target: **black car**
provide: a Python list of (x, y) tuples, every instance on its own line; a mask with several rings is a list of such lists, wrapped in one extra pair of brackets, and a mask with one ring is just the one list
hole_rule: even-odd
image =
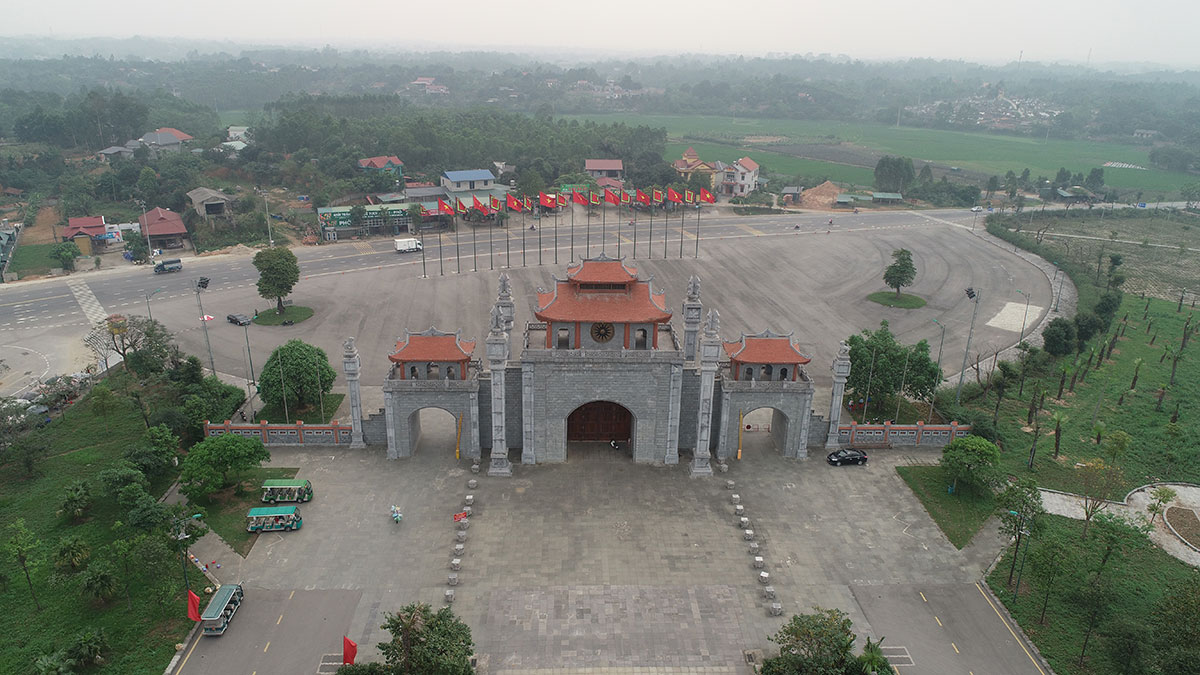
[(250, 325), (252, 321), (247, 315), (241, 314), (231, 314), (227, 315), (227, 322), (240, 326), (246, 326)]
[(843, 464), (857, 464), (862, 465), (868, 462), (868, 457), (866, 453), (860, 450), (852, 449), (840, 449), (827, 455), (827, 461), (834, 466), (839, 466)]

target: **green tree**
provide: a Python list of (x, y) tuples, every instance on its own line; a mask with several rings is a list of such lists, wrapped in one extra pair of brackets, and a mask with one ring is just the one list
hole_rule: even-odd
[(61, 517), (65, 516), (76, 522), (83, 518), (93, 502), (88, 484), (84, 481), (76, 481), (68, 486), (63, 500), (56, 514)]
[(1042, 593), (1042, 605), (1039, 618), (1039, 623), (1045, 624), (1045, 616), (1051, 594), (1054, 590), (1056, 581), (1060, 580), (1065, 572), (1073, 567), (1073, 549), (1059, 537), (1050, 534), (1049, 538), (1043, 536), (1038, 538), (1029, 556), (1030, 572), (1033, 582), (1039, 585)]
[(146, 240), (140, 233), (133, 232), (123, 234), (125, 240), (124, 249), (131, 254), (133, 260), (139, 262), (148, 262), (150, 250)]
[(232, 478), (271, 459), (270, 454), (259, 439), (239, 436), (232, 433), (208, 438), (193, 446), (183, 462), (180, 477), (181, 490), (192, 499), (203, 497), (231, 484)]
[(158, 196), (158, 178), (156, 173), (151, 167), (144, 167), (139, 174), (136, 185), (135, 191), (139, 198), (145, 203), (149, 205), (156, 201)]
[(916, 271), (911, 252), (906, 249), (897, 249), (892, 252), (893, 263), (886, 268), (883, 275), (883, 280), (887, 286), (895, 289), (898, 299), (901, 295), (900, 288), (912, 285), (915, 279)]
[(110, 416), (119, 409), (120, 401), (108, 386), (101, 384), (94, 387), (88, 396), (88, 402), (90, 410), (95, 416), (100, 417), (103, 421), (106, 435), (110, 430)]
[(139, 485), (145, 490), (149, 488), (149, 483), (142, 471), (126, 461), (113, 462), (115, 463), (97, 473), (96, 477), (104, 488), (104, 493), (110, 496), (115, 500), (119, 498), (121, 491), (128, 486), (134, 484)]
[(530, 196), (537, 196), (538, 193), (544, 191), (546, 187), (545, 180), (542, 175), (535, 170), (530, 169), (521, 171), (517, 181), (516, 188), (517, 192), (523, 195)]
[(469, 627), (453, 614), (449, 607), (443, 607), (434, 613), (428, 604), (414, 603), (406, 606), (394, 614), (387, 614), (381, 628), (392, 634), (392, 640), (377, 645), (379, 651), (392, 672), (402, 675), (470, 675), (473, 671), (470, 660), (474, 647)]
[(290, 249), (281, 246), (262, 250), (255, 255), (253, 263), (261, 276), (256, 285), (260, 296), (268, 300), (275, 299), (277, 303), (277, 313), (282, 314), (284, 310), (283, 298), (291, 293), (299, 278), (299, 268), (297, 259)]
[(1062, 317), (1057, 317), (1047, 325), (1042, 334), (1045, 351), (1056, 357), (1066, 356), (1076, 351), (1076, 326), (1072, 321)]
[(1082, 540), (1087, 540), (1088, 530), (1092, 520), (1100, 510), (1108, 506), (1107, 498), (1123, 484), (1124, 479), (1123, 474), (1119, 468), (1105, 463), (1102, 459), (1095, 459), (1084, 463), (1078, 471), (1080, 487), (1079, 492), (1083, 499), (1084, 519), (1085, 523), (1081, 535)]
[(874, 171), (874, 184), (877, 189), (888, 192), (902, 192), (913, 183), (916, 176), (911, 158), (901, 157), (883, 156), (878, 161)]
[(929, 343), (921, 339), (916, 345), (909, 346), (899, 343), (889, 329), (887, 321), (881, 321), (879, 330), (852, 335), (847, 339), (852, 366), (847, 385), (855, 397), (877, 403), (883, 396), (892, 396), (902, 392), (915, 399), (924, 400), (929, 398), (940, 382), (940, 376), (937, 364), (930, 357)]
[(14, 522), (9, 524), (10, 537), (5, 541), (4, 550), (8, 557), (20, 567), (27, 581), (29, 591), (38, 611), (43, 610), (35, 594), (31, 576), (41, 565), (43, 561), (41, 549), (43, 543), (26, 527), (24, 518), (19, 518)]
[(1115, 665), (1122, 675), (1141, 675), (1149, 672), (1149, 666), (1152, 655), (1150, 628), (1140, 620), (1129, 617), (1121, 617), (1109, 623), (1102, 631), (1102, 647), (1111, 663)]
[(1164, 513), (1170, 503), (1177, 495), (1176, 491), (1166, 485), (1154, 488), (1151, 492), (1151, 501), (1146, 508), (1152, 517), (1149, 523), (1153, 524), (1156, 518)]
[(1085, 613), (1086, 619), (1086, 628), (1080, 653), (1077, 664), (1081, 666), (1085, 660), (1090, 640), (1097, 626), (1108, 614), (1111, 610), (1115, 593), (1113, 587), (1112, 581), (1105, 577), (1091, 583), (1085, 583), (1078, 587), (1074, 595), (1074, 601), (1077, 608)]
[(953, 481), (953, 489), (957, 490), (957, 484), (960, 480), (969, 485), (977, 487), (985, 487), (995, 482), (996, 463), (999, 459), (999, 449), (994, 443), (978, 436), (971, 435), (953, 440), (943, 448), (943, 456), (938, 463)]
[(1108, 434), (1103, 445), (1103, 450), (1105, 457), (1109, 464), (1116, 465), (1125, 454), (1129, 446), (1132, 441), (1132, 437), (1127, 433), (1121, 430), (1116, 430)]
[(1054, 442), (1054, 458), (1057, 459), (1060, 453), (1060, 448), (1062, 433), (1062, 425), (1069, 421), (1069, 416), (1063, 411), (1057, 410), (1051, 414), (1051, 420), (1055, 423)]
[(321, 349), (295, 338), (276, 348), (263, 366), (260, 378), (260, 396), (266, 404), (276, 406), (287, 405), (291, 411), (318, 403), (324, 395), (330, 392), (336, 373), (330, 365), (326, 353)]
[(63, 268), (68, 271), (73, 271), (75, 268), (74, 262), (76, 258), (82, 255), (78, 245), (72, 242), (61, 242), (53, 246), (50, 251), (49, 255), (60, 263)]
[[(878, 641), (872, 642), (868, 636), (861, 655), (859, 655), (858, 659), (860, 663), (870, 675), (876, 675), (879, 673), (889, 673), (893, 672), (892, 668), (883, 652), (881, 645), (885, 638), (881, 637)], [(923, 170), (928, 170), (928, 163)]]
[(45, 438), (39, 435), (30, 434), (17, 439), (10, 448), (10, 453), (16, 457), (24, 470), (27, 477), (31, 477), (35, 474), (39, 462), (48, 454), (49, 446)]
[(365, 206), (359, 204), (351, 207), (349, 212), (350, 222), (351, 226), (355, 228), (361, 228), (365, 220), (366, 212)]
[(923, 184), (932, 184), (934, 181), (930, 163), (926, 162), (923, 165), (919, 173), (917, 180)]
[(177, 454), (180, 440), (165, 424), (158, 424), (147, 429), (138, 443), (125, 452), (125, 458), (147, 476), (157, 476), (167, 471)]
[(1026, 533), (1034, 533), (1040, 518), (1045, 512), (1040, 493), (1035, 482), (1029, 478), (1021, 478), (1015, 483), (1009, 483), (997, 497), (997, 513), (1000, 524), (1000, 531), (1002, 535), (1016, 540), (1008, 584), (1011, 586), (1017, 555), (1020, 551), (1022, 540)]
[(1151, 638), (1155, 647), (1155, 657), (1161, 673), (1185, 673), (1193, 669), (1200, 660), (1200, 578), (1193, 574), (1173, 583), (1157, 603), (1151, 614), (1150, 621), (1153, 630)]
[(73, 534), (61, 538), (53, 554), (53, 564), (56, 569), (66, 572), (77, 572), (85, 566), (91, 556), (91, 547), (78, 535)]
[(842, 610), (813, 607), (814, 613), (794, 615), (770, 640), (780, 646), (780, 656), (766, 659), (762, 673), (766, 675), (782, 675), (786, 673), (817, 673), (827, 675), (836, 675), (845, 672), (850, 662), (854, 661), (853, 644), (856, 638), (851, 621)]
[(81, 590), (85, 596), (98, 603), (102, 604), (113, 598), (119, 590), (120, 585), (114, 570), (108, 562), (98, 562), (89, 567), (84, 573), (81, 582)]

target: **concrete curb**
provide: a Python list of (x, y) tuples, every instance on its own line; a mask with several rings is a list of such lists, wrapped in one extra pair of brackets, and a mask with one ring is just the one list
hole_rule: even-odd
[(1006, 621), (1023, 645), (1035, 658), (1036, 663), (1049, 675), (1054, 675), (1055, 671), (1051, 668), (1046, 660), (1018, 623), (1012, 616), (1008, 609), (995, 594), (987, 583), (986, 578), (979, 581), (979, 585), (989, 599), (1004, 609)]
[(196, 622), (183, 643), (183, 649), (177, 650), (175, 654), (164, 671), (164, 675), (171, 675), (174, 671), (182, 656), (187, 649), (188, 645), (198, 638), (197, 634), (200, 629), (200, 622)]

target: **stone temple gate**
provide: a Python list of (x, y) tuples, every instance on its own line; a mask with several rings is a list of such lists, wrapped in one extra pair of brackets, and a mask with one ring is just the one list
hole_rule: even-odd
[(702, 311), (699, 278), (691, 277), (683, 307), (683, 334), (676, 331), (662, 293), (629, 264), (603, 255), (567, 266), (565, 278), (554, 278), (550, 290), (538, 290), (533, 322), (524, 327), (521, 354), (512, 354), (514, 304), (509, 279), (502, 273), (481, 360), (475, 357), (476, 342), (435, 328), (405, 335), (388, 357), (393, 365), (383, 386), (385, 404), (382, 414), (363, 419), (359, 378), (360, 362), (353, 338), (347, 339), (342, 360), (349, 387), (354, 445), (365, 445), (364, 426), (384, 430), (366, 435), (373, 444), (386, 438), (389, 459), (410, 457), (420, 437), (419, 410), (438, 407), (454, 416), (461, 455), (487, 462), (489, 475), (510, 475), (513, 460), (528, 464), (566, 461), (571, 442), (613, 442), (629, 450), (635, 462), (675, 464), (689, 455), (692, 474), (710, 475), (713, 454), (722, 462), (736, 451), (743, 414), (763, 407), (772, 410), (772, 439), (785, 457), (804, 458), (810, 445), (836, 444), (842, 392), (849, 370), (848, 348), (843, 344), (834, 363), (834, 394), (828, 421), (812, 413), (813, 384), (805, 368), (811, 361), (791, 335), (766, 331), (725, 342), (720, 336), (718, 310)]

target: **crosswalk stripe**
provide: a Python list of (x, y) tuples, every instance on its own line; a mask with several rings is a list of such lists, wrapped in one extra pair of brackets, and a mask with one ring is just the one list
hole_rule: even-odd
[(84, 313), (90, 323), (95, 324), (99, 323), (106, 318), (108, 314), (85, 282), (78, 280), (67, 281), (67, 286), (71, 291)]

